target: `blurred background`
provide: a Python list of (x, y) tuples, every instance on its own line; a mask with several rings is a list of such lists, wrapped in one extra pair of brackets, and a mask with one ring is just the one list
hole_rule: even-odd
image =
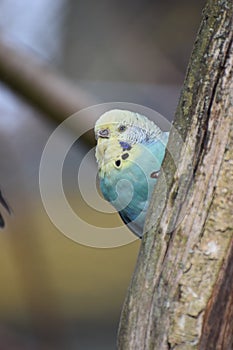
[[(11, 217), (3, 210), (6, 226), (0, 233), (0, 346), (2, 350), (37, 349), (115, 349), (117, 328), (121, 309), (136, 261), (140, 242), (129, 235), (129, 244), (109, 249), (103, 249), (85, 246), (67, 238), (54, 226), (44, 210), (39, 191), (39, 166), (42, 153), (48, 138), (59, 123), (74, 112), (97, 103), (120, 101), (140, 104), (156, 110), (169, 120), (173, 118), (192, 47), (200, 21), (204, 0), (159, 0), (102, 0), (98, 1), (50, 0), (0, 0), (0, 186), (13, 211)], [(65, 192), (78, 216), (82, 207), (82, 216), (86, 222), (85, 235), (92, 237), (92, 226), (111, 227), (120, 222), (117, 216), (90, 212), (88, 205), (84, 205), (76, 182), (79, 164), (94, 142), (91, 131), (72, 147), (65, 164), (64, 178)], [(93, 126), (98, 116), (92, 114), (88, 123)], [(96, 165), (93, 157), (89, 165), (96, 175)], [(80, 123), (84, 125), (88, 121), (81, 118)]]

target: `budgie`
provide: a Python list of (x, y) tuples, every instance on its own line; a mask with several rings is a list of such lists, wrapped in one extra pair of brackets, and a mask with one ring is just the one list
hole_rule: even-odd
[(152, 193), (160, 171), (161, 166), (165, 153), (169, 132), (162, 131), (157, 125), (146, 117), (137, 113), (125, 110), (114, 109), (104, 113), (97, 121), (95, 125), (95, 134), (97, 142), (96, 151), (96, 158), (98, 165), (98, 172), (100, 183), (100, 188), (104, 198), (112, 204), (119, 213), (123, 221), (134, 234), (141, 238), (143, 234), (143, 230), (146, 214)]
[[(10, 212), (10, 208), (3, 196), (1, 190), (0, 191), (0, 203), (9, 214)], [(5, 223), (2, 215), (0, 211), (0, 228), (3, 228), (5, 225)]]

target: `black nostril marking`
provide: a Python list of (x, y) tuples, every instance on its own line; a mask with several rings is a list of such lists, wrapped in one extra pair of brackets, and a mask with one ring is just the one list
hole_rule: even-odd
[(120, 160), (116, 160), (115, 163), (115, 164), (118, 168), (119, 166), (120, 168), (121, 162)]
[(122, 154), (121, 158), (124, 160), (128, 158), (129, 157), (129, 153), (125, 153), (123, 154)]

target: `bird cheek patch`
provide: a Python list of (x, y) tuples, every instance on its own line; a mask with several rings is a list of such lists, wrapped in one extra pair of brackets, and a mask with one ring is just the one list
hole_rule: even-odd
[(122, 141), (118, 142), (120, 143), (120, 145), (123, 149), (123, 151), (130, 150), (132, 148), (130, 144), (126, 142)]

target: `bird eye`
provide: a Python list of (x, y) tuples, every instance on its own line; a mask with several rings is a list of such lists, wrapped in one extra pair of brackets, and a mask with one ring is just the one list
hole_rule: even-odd
[(120, 125), (118, 128), (119, 133), (120, 132), (124, 132), (126, 130), (126, 126), (124, 125)]

